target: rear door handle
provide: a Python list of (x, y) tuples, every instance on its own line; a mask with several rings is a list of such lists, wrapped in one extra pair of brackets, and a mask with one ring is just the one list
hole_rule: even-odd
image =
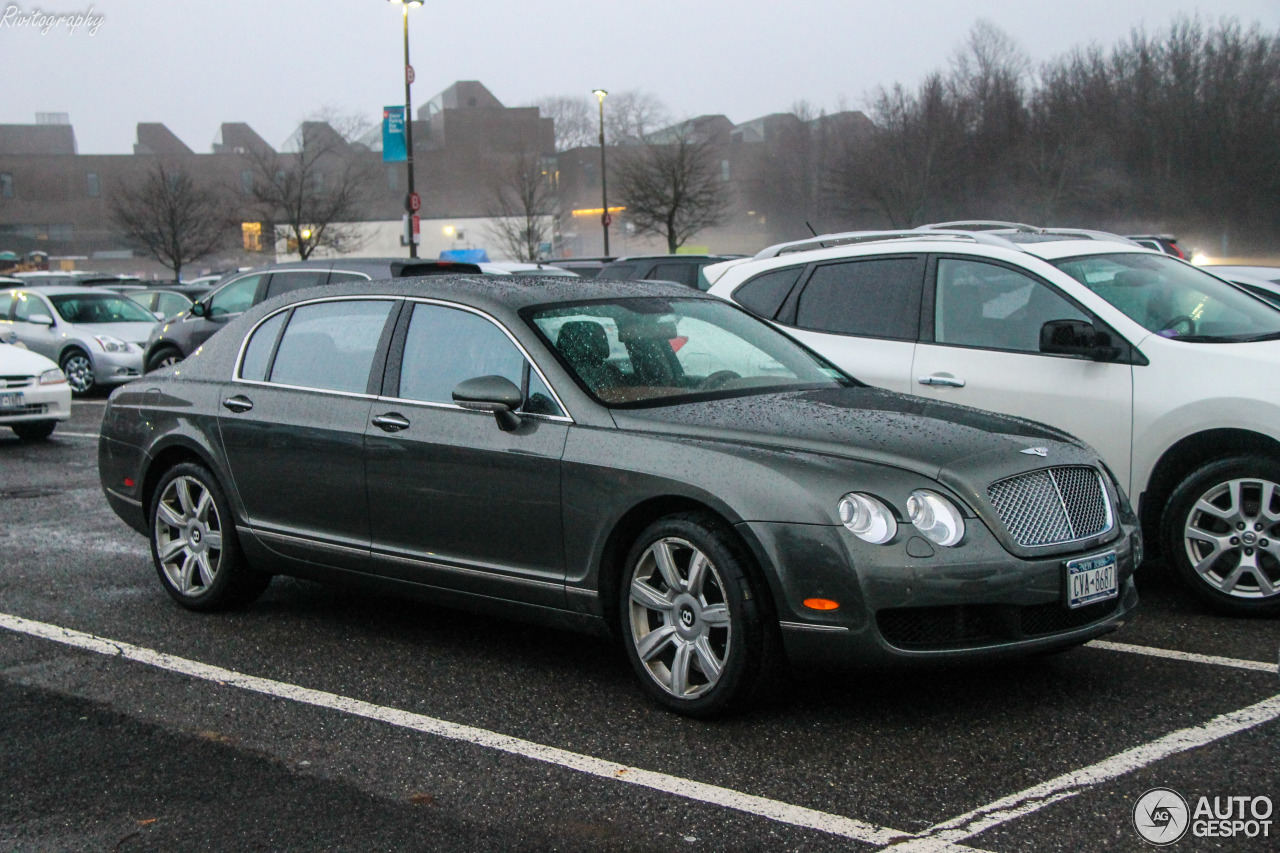
[(965, 380), (953, 376), (934, 374), (936, 375), (918, 377), (918, 383), (931, 386), (964, 387), (966, 384)]
[(410, 427), (410, 421), (398, 413), (392, 412), (377, 416), (372, 419), (372, 423), (387, 432), (397, 432)]
[(242, 395), (236, 395), (226, 399), (221, 404), (226, 408), (234, 412), (244, 412), (253, 409), (253, 403), (246, 397)]

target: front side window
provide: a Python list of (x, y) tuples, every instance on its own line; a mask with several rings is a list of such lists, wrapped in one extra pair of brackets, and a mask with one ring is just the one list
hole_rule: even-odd
[(524, 413), (562, 415), (545, 385), (530, 368), (523, 354), (499, 327), (485, 318), (467, 311), (438, 305), (419, 304), (415, 306), (406, 336), (401, 367), (398, 397), (416, 401), (453, 404), (452, 392), (458, 384), (468, 379), (490, 375), (502, 376), (521, 389), (525, 397)]
[(29, 322), (30, 315), (37, 314), (49, 314), (49, 309), (41, 300), (32, 294), (19, 292), (14, 296), (13, 319), (20, 322)]
[(157, 318), (136, 302), (122, 295), (93, 293), (91, 294), (68, 294), (51, 296), (50, 300), (61, 317), (69, 323), (88, 323), (95, 324), (118, 323), (155, 323)]
[[(393, 300), (354, 300), (318, 303), (299, 307), (294, 310), (282, 337), (269, 373), (269, 381), (281, 384), (341, 392), (364, 393), (367, 389), (370, 372)], [(259, 349), (252, 354), (256, 365), (261, 357)], [(259, 337), (256, 333), (250, 350)]]
[(798, 327), (815, 331), (885, 339), (914, 341), (918, 337), (920, 303), (924, 272), (924, 257), (902, 257), (852, 261), (821, 265), (812, 273), (799, 298), (796, 321)]
[(223, 316), (241, 313), (253, 306), (255, 297), (260, 283), (265, 276), (261, 274), (247, 276), (230, 283), (219, 290), (211, 297), (207, 314), (211, 317)]
[(1149, 331), (1165, 337), (1195, 342), (1245, 342), (1280, 337), (1280, 313), (1269, 305), (1186, 263), (1168, 256), (1136, 253), (1118, 253), (1057, 260), (1055, 265)]
[(638, 297), (528, 309), (527, 316), (572, 375), (598, 400), (608, 406), (641, 406), (678, 402), (709, 394), (738, 394), (841, 387), (854, 381), (765, 323), (722, 301), (705, 299), (666, 299)]
[(935, 308), (935, 339), (937, 343), (1021, 352), (1039, 352), (1041, 328), (1050, 320), (1082, 320), (1089, 322), (1090, 318), (1048, 286), (1020, 272), (1000, 265), (968, 260), (942, 258), (938, 260)]

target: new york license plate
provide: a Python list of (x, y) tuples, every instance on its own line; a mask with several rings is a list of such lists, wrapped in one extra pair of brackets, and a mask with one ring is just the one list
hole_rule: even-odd
[(1066, 572), (1066, 581), (1067, 607), (1074, 609), (1096, 602), (1118, 597), (1118, 586), (1116, 553), (1112, 551), (1101, 554), (1069, 561), (1065, 564)]
[(0, 410), (19, 408), (24, 405), (24, 395), (20, 392), (9, 392), (7, 393), (0, 393)]

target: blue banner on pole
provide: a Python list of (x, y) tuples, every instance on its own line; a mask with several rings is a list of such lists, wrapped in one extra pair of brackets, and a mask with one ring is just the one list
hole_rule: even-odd
[(383, 162), (403, 162), (407, 160), (407, 151), (405, 137), (405, 106), (384, 106), (383, 117), (382, 134)]

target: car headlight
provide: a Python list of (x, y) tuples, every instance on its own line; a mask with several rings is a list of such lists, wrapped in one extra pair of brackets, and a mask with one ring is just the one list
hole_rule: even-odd
[(106, 352), (121, 353), (129, 351), (129, 345), (125, 342), (119, 339), (109, 335), (95, 335), (94, 338)]
[(949, 547), (958, 544), (964, 536), (965, 528), (962, 514), (952, 502), (937, 493), (926, 490), (914, 490), (907, 499), (907, 510), (911, 521), (921, 534), (936, 544)]
[(897, 531), (897, 523), (891, 510), (877, 498), (861, 493), (850, 493), (843, 496), (838, 505), (839, 517), (844, 526), (860, 539), (872, 544), (884, 544), (893, 539)]
[(68, 381), (62, 370), (58, 368), (53, 368), (40, 374), (38, 382), (39, 385), (47, 385), (64, 384)]

